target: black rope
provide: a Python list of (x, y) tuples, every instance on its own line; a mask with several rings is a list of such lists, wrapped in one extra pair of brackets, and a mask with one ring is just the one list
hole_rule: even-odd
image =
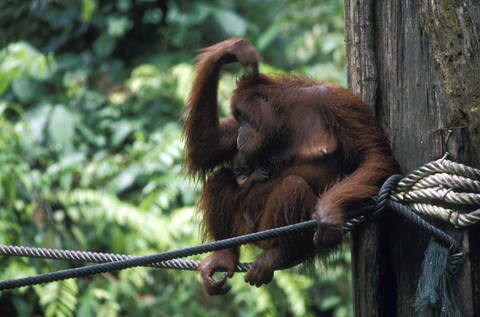
[(389, 200), (387, 203), (387, 207), (392, 210), (405, 217), (407, 220), (418, 228), (424, 231), (436, 239), (437, 241), (448, 249), (455, 253), (461, 252), (461, 250), (456, 241), (450, 236), (443, 231), (439, 229), (432, 225), (416, 214), (409, 208), (395, 201)]
[[(170, 260), (218, 250), (231, 248), (246, 244), (268, 239), (275, 238), (303, 231), (315, 229), (317, 225), (316, 219), (259, 232), (217, 241), (187, 248), (149, 255), (111, 262), (91, 265), (82, 267), (41, 274), (34, 276), (10, 280), (0, 281), (0, 290), (3, 290), (73, 278), (83, 277), (96, 274), (120, 270), (137, 266), (147, 266), (153, 263)], [(387, 208), (398, 213), (404, 217), (410, 222), (434, 237), (450, 251), (450, 254), (455, 253), (452, 257), (451, 265), (459, 265), (462, 261), (463, 257), (460, 252), (460, 248), (454, 239), (444, 232), (430, 224), (412, 211), (410, 208), (389, 199), (391, 191), (400, 179), (402, 175), (393, 175), (387, 179), (381, 188), (378, 195), (374, 198), (375, 202), (375, 206), (374, 211), (367, 215), (368, 218), (375, 219), (382, 215)], [(366, 216), (361, 216), (362, 220), (358, 221), (348, 220), (352, 224), (361, 223)], [(290, 267), (293, 265), (288, 265), (285, 267)]]

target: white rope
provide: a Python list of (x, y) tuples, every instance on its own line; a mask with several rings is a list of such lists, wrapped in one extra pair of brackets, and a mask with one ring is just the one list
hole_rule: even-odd
[(413, 210), (420, 215), (437, 218), (450, 223), (456, 227), (464, 227), (472, 225), (480, 221), (480, 170), (458, 163), (448, 160), (445, 155), (443, 158), (428, 163), (416, 170), (410, 173), (400, 180), (393, 192), (391, 198), (400, 203), (407, 205)]
[(480, 192), (480, 182), (466, 177), (445, 173), (437, 173), (435, 174), (429, 175), (415, 183), (412, 187), (413, 190), (435, 187), (444, 187), (444, 184), (449, 184), (450, 187), (454, 189)]

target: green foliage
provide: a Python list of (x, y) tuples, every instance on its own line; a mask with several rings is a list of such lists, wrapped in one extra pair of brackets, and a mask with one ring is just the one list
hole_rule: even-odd
[(78, 287), (75, 280), (67, 280), (63, 281), (51, 283), (44, 286), (35, 286), (35, 290), (40, 300), (40, 305), (42, 306), (46, 316), (73, 316), (77, 305), (77, 301)]
[[(275, 0), (234, 2), (223, 0), (210, 1), (114, 0), (51, 1), (47, 0), (19, 1), (7, 0), (0, 3), (0, 244), (9, 244), (142, 255), (199, 244), (198, 220), (193, 211), (199, 186), (185, 178), (181, 166), (183, 147), (181, 139), (182, 112), (194, 75), (192, 59), (198, 49), (232, 36), (247, 36), (259, 49), (266, 63), (261, 64), (261, 72), (276, 73), (295, 70), (301, 74), (345, 83), (345, 62), (342, 1), (332, 0), (322, 2)], [(304, 316), (352, 316), (348, 252), (339, 252), (326, 261), (325, 268), (309, 273), (302, 267), (276, 273), (272, 284), (256, 289), (244, 283), (242, 274), (237, 274), (231, 279), (232, 291), (224, 297), (205, 297), (197, 273), (142, 268), (20, 289), (0, 294), (1, 311), (8, 315), (83, 316), (151, 315), (168, 316), (281, 315)], [(71, 267), (75, 264), (58, 261), (16, 258), (0, 258), (0, 279), (16, 278)], [(228, 66), (218, 89), (223, 114), (227, 114), (230, 95), (241, 68)], [(259, 251), (254, 248), (246, 248), (243, 261), (251, 261)]]
[(56, 67), (53, 57), (44, 55), (27, 43), (23, 42), (17, 42), (9, 45), (0, 51), (0, 72), (2, 75), (0, 78), (0, 96), (8, 87), (11, 82), (12, 90), (15, 95), (20, 101), (25, 103), (32, 100), (35, 90), (35, 85), (36, 81), (41, 81), (46, 79), (54, 72)]

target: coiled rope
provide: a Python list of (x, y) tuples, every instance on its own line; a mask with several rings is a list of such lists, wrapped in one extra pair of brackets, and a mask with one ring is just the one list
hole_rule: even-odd
[[(456, 241), (444, 232), (433, 226), (412, 211), (424, 215), (433, 216), (450, 222), (457, 226), (464, 226), (473, 224), (480, 220), (480, 209), (475, 210), (470, 213), (462, 214), (458, 211), (434, 205), (439, 201), (446, 201), (458, 204), (478, 206), (480, 199), (480, 171), (459, 163), (449, 161), (445, 158), (429, 163), (403, 178), (399, 175), (393, 175), (383, 184), (378, 196), (374, 198), (375, 206), (373, 212), (353, 218), (346, 222), (344, 228), (348, 231), (368, 218), (374, 219), (380, 216), (387, 208), (400, 214), (417, 227), (431, 235), (451, 253), (449, 257), (449, 265), (454, 272), (462, 262), (463, 257)], [(199, 261), (178, 259), (189, 256), (224, 249), (236, 247), (245, 244), (315, 229), (318, 225), (314, 219), (296, 224), (217, 241), (201, 245), (144, 256), (136, 256), (106, 253), (72, 251), (0, 245), (0, 255), (26, 256), (31, 257), (70, 260), (99, 263), (87, 266), (42, 274), (34, 276), (11, 280), (0, 281), (0, 290), (10, 289), (20, 287), (114, 271), (138, 266), (142, 266), (194, 270), (198, 269)], [(249, 264), (243, 263), (236, 266), (236, 272), (244, 272), (248, 270)], [(453, 191), (457, 189), (473, 191), (468, 193)], [(422, 209), (418, 206), (424, 205), (429, 208)], [(418, 198), (427, 203), (418, 203)], [(286, 267), (298, 264), (300, 260)], [(422, 210), (432, 210), (431, 214)], [(400, 202), (408, 204), (403, 206)], [(439, 189), (442, 194), (438, 194)]]
[[(392, 192), (392, 199), (402, 204), (407, 205), (414, 211), (423, 216), (438, 218), (451, 224), (457, 228), (469, 226), (474, 224), (480, 221), (480, 170), (458, 163), (447, 160), (448, 152), (444, 157), (438, 160), (427, 163), (418, 169), (410, 173), (400, 180), (395, 188)], [(467, 213), (459, 209), (454, 208), (460, 206), (475, 206), (478, 208)], [(450, 208), (444, 207), (445, 203), (452, 204)]]

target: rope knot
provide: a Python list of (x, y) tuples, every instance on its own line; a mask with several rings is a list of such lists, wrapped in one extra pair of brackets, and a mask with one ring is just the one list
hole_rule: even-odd
[(402, 179), (402, 175), (396, 174), (389, 177), (382, 185), (379, 191), (379, 194), (374, 198), (375, 202), (375, 207), (372, 213), (368, 215), (368, 218), (372, 220), (376, 220), (384, 211), (386, 209), (387, 203), (390, 198), (392, 192), (395, 188), (398, 182)]

